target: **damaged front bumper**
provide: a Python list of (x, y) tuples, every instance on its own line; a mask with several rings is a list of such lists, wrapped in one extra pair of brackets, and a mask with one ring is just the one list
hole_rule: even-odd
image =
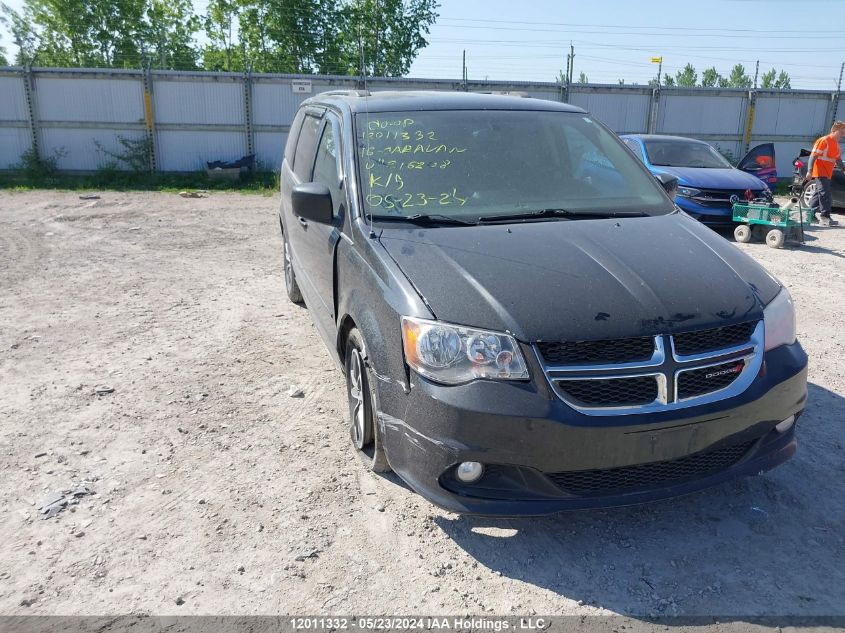
[[(547, 514), (570, 509), (634, 504), (689, 493), (733, 478), (761, 473), (789, 459), (796, 451), (795, 427), (781, 422), (802, 412), (806, 399), (806, 356), (798, 343), (766, 352), (764, 372), (740, 395), (713, 403), (675, 411), (619, 416), (586, 416), (573, 410), (550, 392), (541, 375), (529, 384), (480, 381), (457, 387), (439, 386), (412, 373), (411, 390), (400, 407), (398, 399), (384, 399), (393, 403), (379, 411), (379, 422), (388, 459), (398, 475), (418, 493), (447, 510), (463, 513), (506, 516)], [(485, 464), (485, 474), (474, 484), (461, 483), (453, 474), (457, 465), (468, 460)]]

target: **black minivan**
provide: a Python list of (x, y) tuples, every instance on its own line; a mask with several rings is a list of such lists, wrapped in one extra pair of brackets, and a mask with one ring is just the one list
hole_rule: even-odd
[(317, 329), (346, 377), (351, 440), (366, 465), (374, 471), (392, 470), (431, 502), (455, 512), (504, 515), (535, 515), (576, 508), (630, 504), (691, 492), (738, 476), (758, 474), (787, 460), (796, 451), (795, 424), (807, 401), (807, 358), (797, 339), (792, 299), (778, 280), (731, 244), (679, 210), (661, 185), (610, 130), (581, 109), (557, 102), (511, 96), (461, 93), (334, 91), (304, 101), (291, 127), (281, 171), (281, 223), (286, 291), (293, 302), (306, 302)]

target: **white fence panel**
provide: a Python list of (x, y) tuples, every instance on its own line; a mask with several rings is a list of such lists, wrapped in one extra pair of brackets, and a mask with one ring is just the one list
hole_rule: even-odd
[(240, 82), (228, 81), (224, 82), (208, 81), (177, 81), (169, 79), (163, 81), (156, 81), (153, 90), (155, 106), (154, 110), (156, 122), (162, 124), (208, 124), (245, 125), (244, 104), (244, 89)]
[(0, 170), (9, 169), (13, 169), (20, 163), (22, 155), (31, 148), (31, 134), (28, 128), (0, 127)]
[(31, 133), (29, 128), (26, 101), (23, 78), (19, 76), (0, 76), (0, 132), (0, 169), (9, 169), (18, 164), (22, 154), (31, 148)]
[(28, 117), (23, 79), (21, 76), (0, 76), (0, 107), (0, 121), (15, 121), (28, 122)]
[(808, 97), (797, 97), (786, 95), (761, 95), (757, 98), (753, 130), (754, 136), (774, 136), (804, 133), (811, 136), (826, 128), (830, 123), (828, 119), (828, 111), (830, 104), (830, 96), (825, 94)]
[(159, 154), (159, 168), (163, 171), (194, 171), (207, 169), (206, 162), (217, 160), (230, 161), (236, 160), (247, 153), (246, 136), (241, 132), (222, 132), (184, 131), (172, 130), (165, 132), (159, 132), (158, 150)]
[(584, 92), (575, 91), (571, 93), (570, 103), (588, 111), (597, 119), (606, 124), (618, 134), (633, 133), (646, 133), (651, 99), (651, 94), (626, 93), (618, 90), (611, 92), (600, 92), (602, 88), (594, 91)]
[[(314, 94), (292, 93), (290, 81), (276, 83), (262, 82), (253, 84), (253, 124), (260, 125), (289, 126), (300, 104)], [(317, 92), (317, 86), (312, 86), (313, 91)]]
[(658, 133), (692, 136), (707, 134), (741, 134), (744, 128), (744, 112), (746, 99), (743, 93), (709, 96), (705, 93), (693, 95), (687, 94), (675, 95), (669, 90), (664, 90), (660, 96), (657, 130)]
[[(152, 71), (151, 75), (153, 112), (158, 168), (163, 171), (189, 171), (203, 169), (207, 161), (238, 159), (249, 151), (250, 143), (262, 168), (277, 170), (292, 119), (301, 101), (327, 90), (358, 88), (358, 78), (348, 77), (264, 74), (251, 76), (249, 100), (245, 90), (247, 77), (234, 73)], [(19, 162), (21, 154), (30, 148), (34, 132), (42, 157), (58, 157), (58, 167), (69, 170), (95, 170), (112, 161), (106, 153), (123, 153), (119, 138), (142, 139), (145, 133), (144, 76), (140, 71), (89, 69), (33, 69), (35, 130), (30, 129), (23, 69), (0, 69), (0, 169), (7, 169)], [(749, 113), (748, 92), (734, 89), (692, 89), (664, 88), (657, 103), (656, 132), (701, 138), (740, 159)], [(816, 91), (785, 91), (763, 90), (756, 93), (756, 105), (750, 146), (765, 142), (775, 142), (779, 177), (791, 176), (791, 161), (801, 147), (809, 146), (817, 136), (827, 131), (832, 113), (832, 94)], [(569, 102), (585, 109), (619, 133), (646, 133), (654, 104), (651, 88), (640, 86), (573, 85), (569, 90)], [(538, 99), (562, 100), (567, 91), (559, 83), (470, 81), (466, 87), (458, 80), (380, 78), (366, 80), (370, 90), (468, 90), (472, 92), (519, 92)], [(250, 118), (245, 111), (247, 100), (250, 105)]]
[(283, 156), (283, 153), (288, 133), (260, 132), (255, 134), (255, 144), (256, 160), (259, 161), (259, 167), (263, 169), (275, 171), (280, 169)]
[(65, 77), (54, 77), (49, 76), (36, 78), (36, 98), (38, 119), (42, 122), (57, 121), (68, 122), (126, 123), (143, 121), (144, 116), (143, 103), (143, 86), (140, 76), (129, 79), (120, 79)]
[(43, 158), (55, 158), (59, 170), (80, 171), (93, 171), (113, 165), (120, 169), (128, 168), (107, 154), (107, 152), (118, 155), (125, 154), (127, 150), (119, 142), (118, 137), (129, 139), (142, 139), (145, 133), (131, 130), (75, 129), (63, 127), (45, 127), (40, 134), (40, 153)]

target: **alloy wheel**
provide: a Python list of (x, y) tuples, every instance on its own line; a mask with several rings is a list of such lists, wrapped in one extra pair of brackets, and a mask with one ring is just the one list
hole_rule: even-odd
[(350, 433), (354, 445), (360, 450), (364, 448), (366, 441), (366, 421), (365, 388), (363, 377), (363, 364), (359, 350), (353, 349), (351, 353), (349, 372), (349, 390), (352, 403), (352, 409)]

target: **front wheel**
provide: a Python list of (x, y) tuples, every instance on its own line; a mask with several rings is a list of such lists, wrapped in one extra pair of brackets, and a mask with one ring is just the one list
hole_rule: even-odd
[(768, 232), (766, 238), (766, 242), (769, 247), (776, 248), (783, 248), (785, 241), (785, 235), (783, 231), (779, 229), (773, 229)]
[(349, 334), (346, 347), (345, 364), (350, 424), (350, 439), (360, 458), (369, 469), (375, 472), (388, 472), (390, 468), (381, 441), (381, 435), (375, 421), (375, 396), (371, 384), (370, 376), (371, 372), (367, 365), (367, 359), (363, 340), (358, 330), (354, 328)]

